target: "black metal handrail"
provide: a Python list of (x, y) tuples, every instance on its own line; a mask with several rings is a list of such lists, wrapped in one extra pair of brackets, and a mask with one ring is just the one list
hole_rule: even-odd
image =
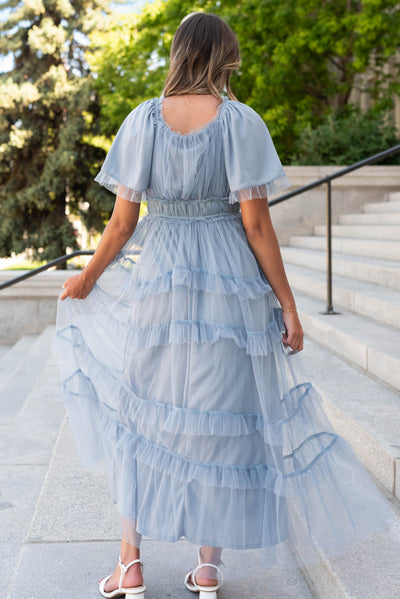
[[(323, 314), (340, 314), (334, 310), (332, 303), (332, 230), (332, 216), (331, 212), (332, 196), (331, 182), (335, 179), (343, 176), (366, 165), (376, 162), (386, 157), (400, 152), (400, 144), (339, 170), (332, 174), (324, 177), (269, 201), (269, 206), (275, 205), (324, 184), (327, 184), (326, 205), (327, 248), (327, 307)], [(0, 284), (0, 291), (22, 281), (78, 256), (94, 254), (94, 250), (78, 250), (51, 261), (40, 267)]]
[(400, 152), (400, 144), (374, 155), (373, 155), (350, 166), (344, 168), (311, 183), (269, 201), (269, 206), (272, 206), (292, 198), (305, 192), (315, 188), (323, 184), (327, 184), (326, 201), (326, 240), (327, 244), (326, 248), (327, 266), (327, 306), (325, 311), (321, 312), (323, 314), (341, 314), (334, 310), (332, 302), (332, 187), (331, 182), (335, 179), (343, 176), (366, 165), (376, 162), (386, 157)]
[(68, 254), (64, 255), (53, 260), (47, 263), (42, 266), (32, 270), (5, 282), (0, 284), (0, 291), (24, 280), (32, 277), (40, 273), (60, 264), (65, 263), (71, 259), (78, 256), (89, 255), (93, 255), (95, 250), (78, 250)]

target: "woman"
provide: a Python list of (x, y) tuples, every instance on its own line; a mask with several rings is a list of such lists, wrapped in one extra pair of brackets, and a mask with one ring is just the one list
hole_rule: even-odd
[[(140, 542), (142, 536), (174, 542), (181, 538), (200, 545), (197, 568), (186, 573), (185, 585), (205, 599), (213, 599), (221, 583), (221, 548), (262, 549), (266, 567), (280, 566), (279, 547), (288, 546), (306, 563), (337, 555), (391, 523), (394, 518), (382, 496), (348, 443), (334, 432), (323, 410), (321, 398), (306, 376), (299, 353), (303, 348), (303, 333), (269, 213), (267, 196), (290, 186), (264, 122), (254, 110), (236, 99), (230, 88), (230, 75), (241, 66), (237, 39), (229, 26), (215, 14), (193, 13), (183, 19), (173, 38), (170, 65), (162, 95), (141, 103), (126, 117), (95, 180), (117, 194), (114, 210), (95, 253), (82, 273), (67, 279), (58, 305), (57, 336), (64, 387), (64, 399), (83, 466), (93, 467), (105, 458), (113, 497), (121, 513), (121, 554), (114, 572), (99, 582), (102, 596), (144, 596)], [(141, 199), (148, 199), (148, 214), (138, 222)]]

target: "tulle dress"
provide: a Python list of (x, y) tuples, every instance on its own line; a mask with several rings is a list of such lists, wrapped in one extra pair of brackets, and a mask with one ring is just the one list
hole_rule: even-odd
[(82, 466), (91, 469), (106, 463), (112, 498), (122, 516), (121, 537), (135, 545), (135, 530), (149, 538), (172, 542), (183, 538), (193, 543), (235, 549), (260, 549), (266, 567), (286, 567), (278, 555), (284, 546), (304, 564), (338, 556), (395, 522), (394, 515), (374, 481), (354, 453), (350, 444), (334, 431), (324, 411), (320, 395), (306, 375), (301, 352), (293, 355), (282, 342), (284, 326), (280, 304), (248, 244), (240, 213), (241, 203), (256, 197), (264, 197), (290, 186), (266, 125), (256, 111), (245, 104), (224, 97), (213, 120), (185, 135), (171, 129), (163, 117), (162, 95), (140, 103), (124, 120), (95, 180), (130, 202), (147, 201), (148, 213), (138, 223), (132, 236), (98, 280), (86, 300), (68, 299), (58, 302), (55, 344), (59, 355), (64, 401)]

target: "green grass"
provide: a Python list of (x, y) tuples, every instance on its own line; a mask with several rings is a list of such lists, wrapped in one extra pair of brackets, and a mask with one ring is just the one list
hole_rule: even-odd
[(0, 269), (4, 271), (13, 270), (32, 270), (41, 266), (45, 264), (47, 262), (43, 261), (34, 261), (32, 262), (25, 262), (17, 263), (11, 266)]

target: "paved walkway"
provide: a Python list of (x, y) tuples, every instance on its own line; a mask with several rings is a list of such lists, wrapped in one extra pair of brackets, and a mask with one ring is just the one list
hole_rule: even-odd
[[(0, 425), (0, 574), (3, 588), (2, 599), (42, 599), (46, 597), (61, 599), (87, 599), (100, 597), (97, 581), (113, 570), (117, 562), (119, 550), (119, 517), (117, 509), (112, 503), (105, 471), (93, 473), (83, 470), (79, 463), (69, 424), (61, 398), (58, 370), (54, 358), (50, 356), (17, 415)], [(252, 551), (241, 552), (224, 550), (223, 558), (227, 580), (219, 594), (219, 599), (311, 599), (312, 595), (300, 574), (266, 572), (258, 567)], [(197, 546), (180, 540), (176, 544), (153, 541), (145, 538), (142, 542), (145, 582), (147, 586), (146, 599), (191, 599), (194, 595), (184, 588), (183, 579), (185, 572), (196, 563)], [(3, 393), (0, 398), (0, 407), (6, 411), (13, 399)], [(238, 582), (233, 581), (235, 574), (242, 579)]]
[[(118, 558), (120, 525), (118, 511), (112, 501), (105, 469), (94, 473), (83, 469), (80, 465), (61, 395), (58, 367), (48, 349), (53, 333), (50, 327), (39, 336), (27, 336), (21, 339), (11, 352), (0, 355), (0, 555), (1, 599), (42, 599), (48, 597), (60, 599), (87, 599), (100, 597), (97, 580), (114, 570)], [(398, 564), (400, 544), (400, 517), (398, 529), (361, 547), (350, 556), (308, 571), (316, 597), (324, 599), (391, 599), (400, 583)], [(294, 570), (294, 562), (287, 556), (288, 570), (281, 572), (267, 571), (261, 567), (257, 552), (225, 550), (223, 554), (225, 582), (219, 593), (219, 599), (312, 599), (312, 594), (299, 570)], [(194, 595), (183, 586), (184, 573), (195, 564), (198, 547), (187, 542), (165, 543), (143, 538), (141, 553), (145, 566), (146, 599), (193, 599)], [(320, 349), (309, 341), (308, 364), (314, 379), (321, 368)], [(387, 497), (400, 516), (399, 507), (392, 497)]]

